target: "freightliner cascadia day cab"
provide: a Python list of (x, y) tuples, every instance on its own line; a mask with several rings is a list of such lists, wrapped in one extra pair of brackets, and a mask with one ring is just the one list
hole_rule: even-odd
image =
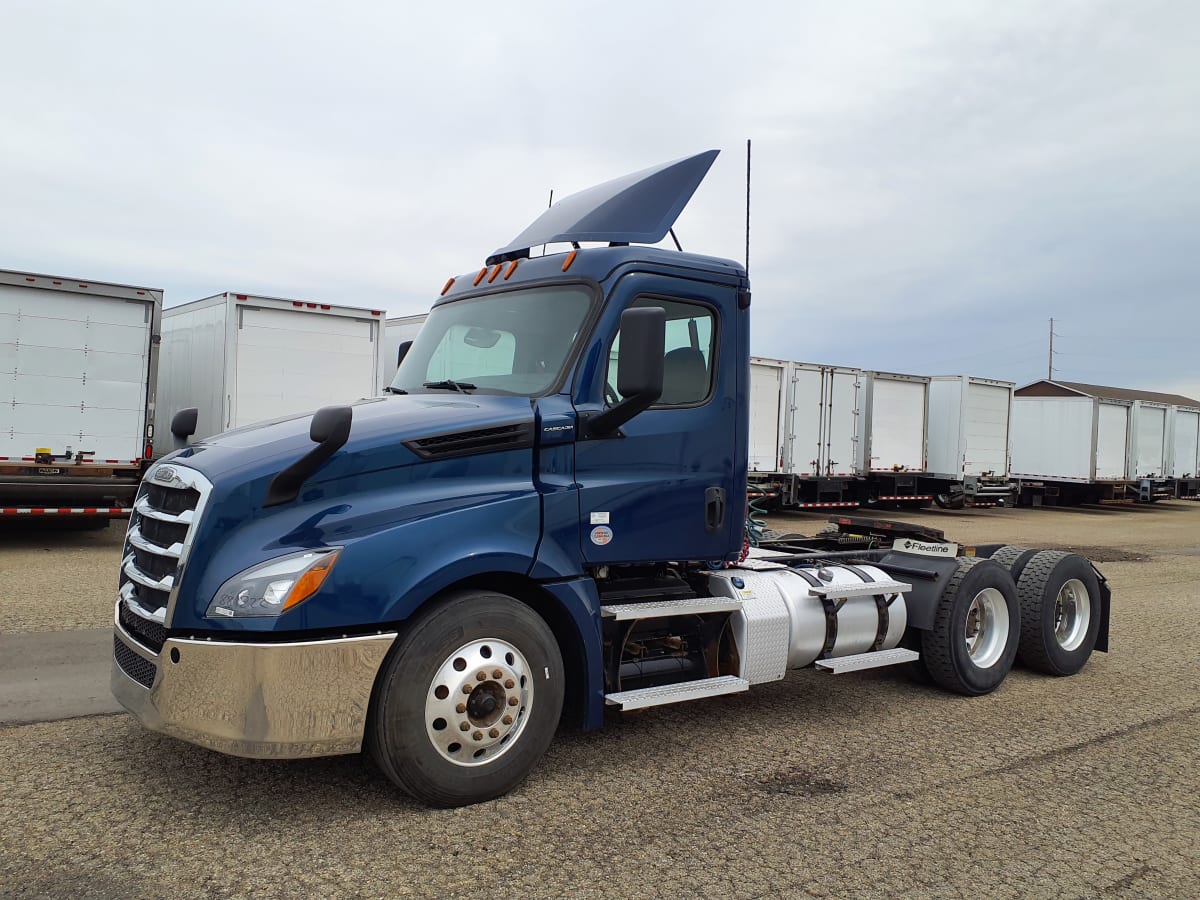
[[(928, 529), (902, 533), (896, 524), (846, 518), (835, 534), (748, 548), (744, 518), (747, 481), (750, 293), (746, 271), (737, 262), (644, 246), (664, 238), (717, 155), (714, 150), (611, 181), (560, 201), (476, 271), (448, 281), (384, 397), (228, 432), (181, 449), (147, 471), (128, 532), (116, 609), (113, 693), (146, 726), (225, 753), (277, 759), (370, 751), (387, 777), (423, 802), (452, 807), (497, 797), (521, 783), (545, 751), (562, 720), (590, 730), (602, 726), (606, 712), (738, 693), (807, 665), (834, 673), (891, 664), (920, 665), (936, 685), (971, 696), (995, 690), (1017, 659), (1048, 674), (1071, 675), (1108, 642), (1109, 591), (1098, 571), (1079, 555), (1015, 547), (961, 548)], [(567, 252), (531, 257), (531, 246), (577, 244)]]
[(162, 290), (0, 269), (0, 521), (10, 517), (49, 516), (78, 525), (103, 527), (113, 518), (128, 515), (140, 481), (153, 454)]

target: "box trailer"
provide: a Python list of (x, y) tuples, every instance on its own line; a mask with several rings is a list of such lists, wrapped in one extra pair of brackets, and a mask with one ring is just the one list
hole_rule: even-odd
[(962, 375), (958, 376), (933, 376), (930, 380), (930, 397), (927, 436), (928, 467), (930, 472), (962, 486), (962, 500), (952, 496), (949, 505), (995, 506), (1009, 504), (1013, 498), (1009, 475), (1014, 383)]
[(163, 343), (159, 401), (168, 422), (178, 411), (192, 406), (198, 410), (196, 435), (199, 439), (233, 428), (379, 394), (382, 388), (384, 319), (383, 311), (227, 292), (164, 310), (162, 322)]
[(387, 318), (384, 339), (384, 373), (381, 385), (386, 386), (390, 384), (398, 368), (400, 357), (399, 353), (401, 345), (412, 342), (420, 331), (421, 326), (427, 317), (427, 312), (417, 315)]
[(162, 290), (0, 269), (0, 431), (0, 516), (66, 516), (103, 526), (109, 518), (127, 515), (143, 471), (153, 451)]
[(1017, 483), (1019, 502), (1034, 506), (1133, 499), (1134, 482), (1129, 476), (1133, 401), (1111, 400), (1087, 396), (1018, 396), (1013, 399), (1012, 476)]
[(1180, 498), (1197, 499), (1200, 492), (1200, 408), (1186, 407), (1175, 407), (1169, 475), (1175, 482), (1175, 495)]
[(935, 479), (928, 476), (926, 437), (930, 378), (924, 376), (868, 371), (863, 373), (863, 404), (859, 418), (858, 471), (865, 480), (863, 497), (870, 504), (925, 504), (937, 497), (949, 497), (953, 479)]

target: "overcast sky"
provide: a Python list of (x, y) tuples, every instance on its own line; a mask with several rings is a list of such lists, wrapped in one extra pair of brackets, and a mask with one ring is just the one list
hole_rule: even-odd
[(1048, 318), (1056, 317), (1057, 378), (1200, 395), (1200, 2), (1013, 2), (567, 3), (167, 2), (5, 0), (0, 36), (0, 267), (163, 287), (168, 306), (229, 289), (387, 309), (392, 316), (424, 311), (449, 275), (471, 271), (530, 222), (548, 200), (640, 168), (714, 147), (723, 153), (676, 227), (685, 249), (743, 257), (745, 140), (754, 139), (751, 273), (754, 291), (754, 354), (923, 374), (964, 372), (1026, 383), (1046, 374)]

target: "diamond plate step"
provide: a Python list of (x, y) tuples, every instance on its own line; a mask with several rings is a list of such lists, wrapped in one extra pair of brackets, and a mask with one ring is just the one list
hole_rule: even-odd
[(810, 591), (814, 594), (830, 600), (873, 595), (902, 593), (913, 590), (911, 584), (894, 581), (879, 581), (867, 583), (844, 585), (834, 585), (813, 587)]
[(832, 674), (840, 674), (916, 661), (920, 654), (916, 651), (903, 648), (896, 648), (889, 650), (871, 652), (835, 658), (819, 660), (815, 663), (816, 667)]
[(742, 602), (736, 599), (709, 597), (697, 597), (677, 600), (619, 604), (601, 607), (602, 616), (619, 621), (637, 619), (656, 618), (687, 614), (712, 613), (734, 611), (742, 609)]
[(609, 694), (605, 697), (607, 704), (617, 706), (624, 710), (631, 710), (747, 691), (750, 685), (749, 681), (733, 676), (721, 676), (678, 684), (666, 685)]

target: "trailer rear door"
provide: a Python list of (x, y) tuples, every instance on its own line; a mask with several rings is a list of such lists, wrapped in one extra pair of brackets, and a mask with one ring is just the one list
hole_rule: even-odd
[(1174, 443), (1173, 448), (1173, 464), (1171, 476), (1177, 478), (1194, 477), (1198, 471), (1197, 461), (1200, 456), (1200, 410), (1177, 409), (1176, 414)]
[(925, 471), (925, 430), (928, 383), (924, 381), (896, 379), (874, 376), (872, 380), (869, 456), (867, 468), (872, 471), (893, 471), (899, 468), (914, 471)]
[(780, 470), (783, 432), (780, 426), (785, 368), (783, 363), (763, 362), (752, 362), (751, 369), (749, 428), (749, 471), (776, 472)]
[(1095, 478), (1102, 480), (1121, 480), (1127, 478), (1127, 454), (1129, 427), (1129, 407), (1125, 405), (1108, 403), (1101, 401), (1098, 405)]
[(1140, 477), (1151, 476), (1163, 476), (1165, 471), (1165, 455), (1166, 407), (1140, 404), (1137, 416), (1137, 438), (1136, 475)]
[(256, 307), (240, 307), (230, 428), (297, 413), (312, 411), (322, 406), (348, 403), (375, 395), (378, 360), (378, 322), (355, 317)]
[(1009, 473), (1008, 435), (1012, 393), (1011, 386), (971, 381), (968, 383), (964, 424), (964, 443), (963, 474), (976, 476), (988, 472), (1003, 476)]
[(37, 448), (48, 448), (55, 454), (63, 454), (68, 446), (77, 451), (93, 451), (95, 461), (118, 460), (126, 464), (142, 458), (146, 433), (146, 411), (154, 299), (130, 299), (0, 284), (0, 409), (6, 410), (0, 430), (0, 457), (31, 458)]
[(822, 441), (821, 474), (834, 476), (857, 474), (857, 455), (856, 450), (859, 408), (860, 373), (855, 370), (826, 369), (825, 390), (825, 429)]
[(788, 437), (786, 443), (785, 472), (801, 476), (818, 475), (818, 461), (821, 454), (823, 375), (821, 367), (796, 365), (790, 366), (789, 407), (785, 414)]

